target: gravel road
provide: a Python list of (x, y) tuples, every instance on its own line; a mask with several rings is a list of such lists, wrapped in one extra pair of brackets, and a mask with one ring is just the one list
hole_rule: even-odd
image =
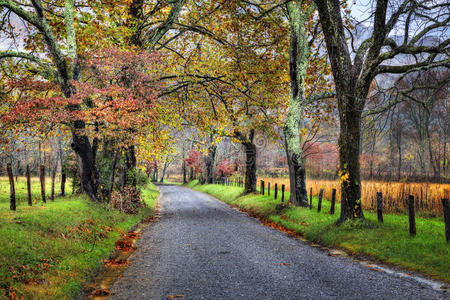
[(413, 279), (371, 270), (359, 262), (340, 256), (329, 256), (327, 252), (316, 248), (283, 233), (261, 225), (259, 221), (205, 194), (179, 186), (161, 185), (160, 190), (161, 219), (146, 228), (137, 244), (137, 249), (130, 258), (130, 266), (113, 286), (111, 299), (169, 299), (177, 296), (184, 299), (340, 299), (450, 299), (448, 293), (434, 289), (424, 283), (420, 283)]

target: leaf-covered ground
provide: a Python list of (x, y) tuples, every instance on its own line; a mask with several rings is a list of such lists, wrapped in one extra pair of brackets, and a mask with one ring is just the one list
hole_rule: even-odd
[[(450, 282), (450, 245), (445, 242), (443, 217), (439, 216), (435, 218), (416, 218), (417, 237), (410, 237), (408, 229), (408, 215), (384, 214), (384, 224), (377, 223), (377, 217), (375, 213), (365, 211), (365, 221), (349, 222), (337, 228), (335, 223), (339, 217), (340, 207), (338, 203), (336, 207), (336, 215), (330, 215), (330, 202), (325, 200), (322, 203), (322, 212), (317, 212), (317, 198), (313, 198), (313, 209), (296, 207), (290, 207), (277, 213), (276, 206), (281, 203), (280, 193), (277, 200), (273, 200), (273, 192), (270, 196), (257, 194), (242, 196), (243, 188), (237, 187), (217, 185), (201, 185), (194, 181), (187, 186), (212, 195), (220, 200), (244, 210), (248, 211), (261, 217), (275, 225), (300, 234), (309, 240), (328, 246), (337, 246), (355, 254), (365, 254), (387, 263), (398, 265), (405, 268), (418, 271), (435, 278)], [(289, 192), (284, 198), (289, 200)]]
[(83, 282), (88, 280), (115, 248), (115, 242), (133, 226), (147, 216), (152, 214), (155, 206), (158, 193), (157, 189), (151, 183), (141, 192), (149, 208), (142, 209), (138, 215), (128, 215), (112, 209), (105, 205), (92, 203), (84, 196), (67, 196), (63, 198), (59, 197), (53, 202), (41, 203), (29, 207), (24, 203), (19, 204), (16, 212), (9, 211), (9, 203), (0, 203), (0, 278), (0, 300), (4, 297), (24, 297), (24, 299), (68, 299), (78, 296), (82, 290)]

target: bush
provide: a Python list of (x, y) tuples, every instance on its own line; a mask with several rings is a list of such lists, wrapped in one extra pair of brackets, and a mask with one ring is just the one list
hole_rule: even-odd
[(122, 191), (114, 191), (111, 196), (111, 200), (110, 205), (116, 209), (117, 209), (128, 214), (138, 214), (139, 208), (146, 207), (145, 202), (141, 200), (140, 192), (137, 188), (128, 185), (124, 187)]

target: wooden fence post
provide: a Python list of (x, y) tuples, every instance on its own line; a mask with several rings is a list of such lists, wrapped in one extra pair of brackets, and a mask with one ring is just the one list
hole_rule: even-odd
[(281, 202), (284, 202), (284, 196), (285, 186), (286, 185), (282, 184), (282, 198)]
[(414, 197), (413, 195), (409, 195), (409, 199), (408, 203), (409, 207), (409, 231), (411, 236), (415, 236), (416, 234), (415, 214), (415, 208)]
[(261, 194), (264, 195), (264, 186), (265, 184), (263, 180), (261, 180)]
[(30, 206), (32, 206), (32, 201), (31, 186), (30, 169), (29, 164), (27, 164), (26, 172), (27, 182), (27, 186), (28, 204)]
[(336, 193), (336, 189), (332, 189), (332, 194), (331, 205), (330, 214), (334, 214), (335, 212), (335, 207)]
[(45, 190), (45, 167), (46, 166), (42, 165), (40, 167), (40, 174), (41, 192), (41, 196), (44, 203), (46, 203)]
[(383, 209), (382, 196), (382, 192), (377, 192), (376, 196), (377, 200), (377, 214), (378, 222), (383, 223)]
[(276, 201), (277, 197), (277, 183), (275, 183), (274, 194), (274, 198)]
[(312, 188), (310, 188), (310, 203), (309, 208), (312, 209)]
[(322, 211), (321, 210), (322, 199), (324, 190), (322, 189), (320, 189), (318, 201), (318, 212)]
[(449, 200), (447, 199), (442, 199), (443, 208), (444, 212), (445, 232), (445, 234), (447, 243), (449, 243), (450, 241), (450, 213)]
[(7, 163), (7, 173), (9, 178), (10, 188), (10, 210), (11, 210), (15, 211), (16, 209), (15, 189), (14, 182), (14, 178), (12, 170), (11, 163)]
[(268, 196), (270, 196), (270, 182), (268, 182), (267, 191), (268, 189)]

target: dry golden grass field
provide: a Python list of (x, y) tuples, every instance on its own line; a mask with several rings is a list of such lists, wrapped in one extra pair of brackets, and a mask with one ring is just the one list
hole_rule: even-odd
[[(395, 212), (404, 211), (406, 208), (406, 200), (409, 195), (414, 195), (417, 210), (422, 211), (433, 211), (440, 214), (443, 211), (441, 199), (449, 197), (450, 189), (450, 184), (426, 183), (411, 183), (393, 182), (371, 181), (362, 181), (362, 201), (364, 209), (376, 209), (376, 192), (383, 192), (383, 209), (386, 211)], [(321, 188), (324, 188), (324, 198), (331, 199), (332, 190), (334, 187), (337, 191), (337, 202), (340, 198), (340, 189), (338, 181), (328, 180), (320, 180), (308, 179), (306, 183), (309, 196), (311, 187), (313, 195), (318, 195)], [(258, 188), (261, 180), (265, 180), (266, 187), (269, 181), (272, 189), (277, 182), (279, 190), (282, 184), (285, 184), (286, 191), (289, 191), (289, 178), (258, 178)]]

